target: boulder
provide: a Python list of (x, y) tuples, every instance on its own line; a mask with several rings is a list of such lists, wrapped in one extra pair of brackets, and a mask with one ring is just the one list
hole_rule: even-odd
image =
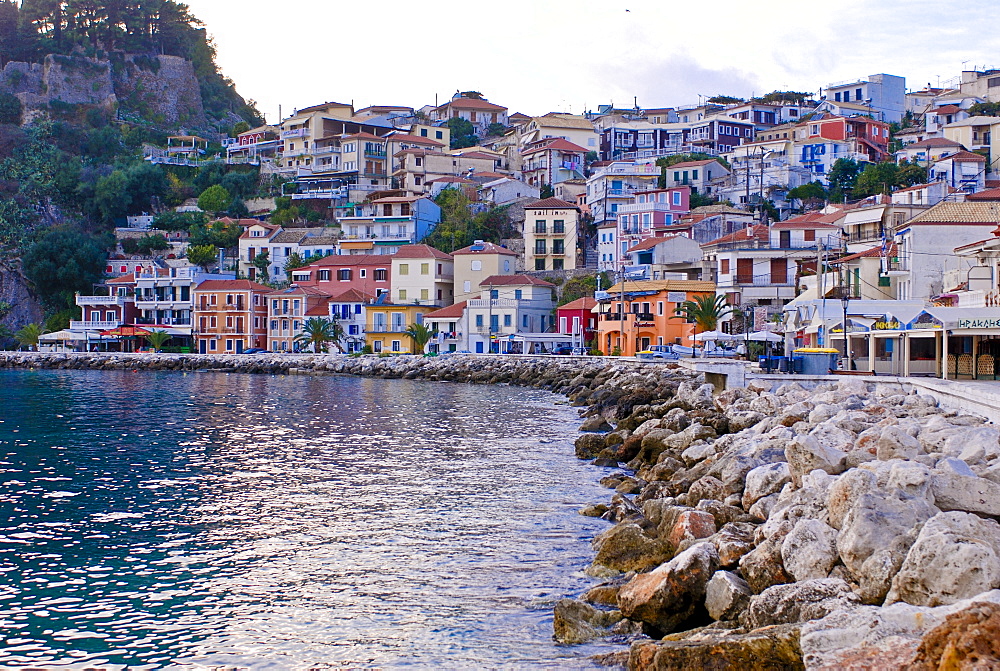
[(921, 445), (916, 438), (906, 433), (897, 426), (890, 425), (883, 428), (877, 442), (876, 453), (878, 460), (887, 461), (891, 459), (904, 459), (911, 460), (916, 458), (921, 452)]
[(751, 520), (750, 516), (741, 509), (735, 506), (726, 504), (717, 500), (703, 499), (698, 502), (696, 509), (710, 513), (715, 518), (716, 526), (720, 528), (731, 522), (747, 522)]
[(826, 578), (838, 559), (836, 544), (837, 531), (821, 521), (813, 519), (800, 519), (790, 533), (784, 538), (781, 548), (781, 554), (785, 571), (797, 581)]
[[(968, 477), (978, 477), (976, 473), (969, 467), (968, 463), (960, 459), (952, 457), (948, 457), (940, 460), (935, 464), (934, 469), (943, 473)], [(983, 476), (996, 482), (987, 475)]]
[(691, 618), (697, 612), (703, 601), (707, 584), (718, 567), (718, 553), (710, 543), (700, 543), (679, 554), (670, 561), (647, 573), (637, 575), (618, 592), (618, 605), (623, 615), (629, 619), (642, 622), (657, 631), (667, 633), (673, 631)]
[(781, 548), (783, 536), (766, 539), (753, 550), (741, 558), (739, 564), (740, 572), (746, 580), (754, 593), (760, 593), (771, 586), (790, 582), (792, 580), (784, 570), (781, 555)]
[(596, 457), (604, 448), (604, 438), (602, 435), (593, 433), (586, 433), (576, 438), (575, 445), (576, 456), (581, 459), (591, 459)]
[(774, 586), (753, 597), (741, 623), (751, 630), (770, 625), (803, 622), (822, 618), (835, 611), (854, 608), (860, 605), (860, 600), (845, 581), (835, 578), (824, 578)]
[(703, 500), (719, 500), (725, 497), (724, 485), (720, 480), (712, 476), (708, 475), (700, 478), (693, 483), (688, 491), (688, 499), (690, 504), (694, 505)]
[(997, 428), (984, 426), (973, 428), (966, 428), (952, 433), (944, 442), (940, 450), (948, 456), (956, 457), (971, 464), (1000, 457), (1000, 432)]
[(582, 432), (587, 432), (604, 433), (612, 431), (613, 427), (600, 415), (594, 415), (584, 420), (579, 429)]
[(791, 482), (791, 471), (787, 462), (778, 462), (759, 466), (749, 471), (746, 475), (742, 502), (744, 509), (748, 510), (763, 497), (780, 492), (785, 483)]
[(933, 608), (898, 603), (882, 608), (866, 606), (835, 612), (821, 619), (802, 625), (801, 643), (804, 660), (809, 668), (830, 671), (908, 668), (925, 634), (939, 625), (950, 615), (968, 608), (974, 603), (1000, 604), (1000, 590), (995, 590), (952, 605)]
[(844, 518), (858, 497), (877, 488), (876, 476), (868, 470), (852, 469), (842, 475), (833, 483), (828, 491), (827, 500), (828, 515), (830, 526), (840, 530)]
[(800, 483), (801, 477), (815, 469), (819, 469), (831, 474), (840, 474), (845, 468), (846, 452), (827, 446), (819, 441), (812, 435), (805, 436), (798, 436), (788, 443), (785, 449), (785, 458), (788, 463), (793, 482)]
[(991, 516), (1000, 516), (1000, 485), (984, 478), (971, 477), (941, 472), (932, 474), (931, 483), (935, 505), (943, 511), (964, 511), (984, 514)]
[(687, 639), (637, 642), (631, 648), (627, 667), (632, 671), (688, 671), (694, 669), (716, 670), (731, 669), (751, 669), (763, 671), (797, 671), (803, 668), (799, 643), (799, 625), (785, 625), (744, 633), (732, 633), (724, 630), (716, 632), (707, 629)]
[(902, 564), (911, 545), (916, 538), (918, 525), (933, 516), (938, 511), (921, 499), (903, 499), (877, 490), (860, 495), (843, 520), (840, 532), (837, 538), (837, 548), (839, 556), (860, 587), (862, 598), (868, 603), (880, 603), (890, 587), (892, 579)]
[(670, 545), (675, 548), (679, 547), (684, 541), (706, 538), (716, 533), (715, 518), (709, 513), (696, 510), (684, 510), (676, 518), (667, 538)]
[(748, 512), (751, 517), (757, 520), (763, 521), (768, 519), (771, 513), (778, 501), (779, 494), (771, 494), (760, 499), (750, 507)]
[(593, 544), (597, 555), (592, 563), (622, 572), (647, 570), (661, 564), (669, 559), (672, 553), (672, 547), (665, 541), (647, 536), (637, 524), (630, 522), (622, 522), (594, 537)]
[(716, 534), (706, 539), (715, 546), (718, 552), (721, 566), (726, 568), (735, 567), (743, 556), (753, 550), (754, 525), (741, 522), (735, 522), (724, 525)]
[(1000, 586), (1000, 525), (994, 520), (984, 519), (970, 513), (958, 512), (942, 512), (926, 522), (906, 555), (904, 562), (892, 581), (892, 587), (886, 599), (887, 605), (899, 601), (921, 606), (948, 605)]
[(710, 616), (715, 620), (734, 620), (746, 609), (753, 594), (745, 580), (735, 574), (728, 571), (717, 571), (708, 582), (706, 589), (705, 606)]
[(961, 611), (948, 615), (944, 621), (925, 635), (909, 667), (914, 671), (936, 671), (940, 669), (1000, 669), (1000, 604), (981, 603), (972, 605)]
[(553, 619), (554, 637), (557, 642), (564, 644), (580, 644), (610, 634), (610, 627), (622, 620), (622, 614), (618, 611), (601, 611), (586, 603), (570, 599), (561, 599), (555, 606)]

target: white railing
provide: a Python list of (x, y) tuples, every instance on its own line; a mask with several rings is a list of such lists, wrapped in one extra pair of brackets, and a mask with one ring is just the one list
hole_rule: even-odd
[(122, 323), (118, 321), (70, 321), (70, 330), (110, 330), (118, 327)]
[(487, 308), (491, 307), (498, 308), (514, 308), (523, 307), (528, 308), (532, 307), (543, 308), (547, 308), (552, 306), (552, 301), (536, 299), (501, 299), (473, 299), (468, 301), (467, 307), (472, 308)]
[(618, 212), (619, 214), (631, 213), (651, 212), (655, 211), (660, 212), (672, 212), (670, 203), (650, 202), (646, 203), (635, 203), (619, 205)]
[(85, 296), (77, 294), (76, 299), (76, 305), (82, 305), (105, 304), (121, 305), (127, 301), (131, 301), (131, 297), (124, 297), (115, 295), (111, 296)]

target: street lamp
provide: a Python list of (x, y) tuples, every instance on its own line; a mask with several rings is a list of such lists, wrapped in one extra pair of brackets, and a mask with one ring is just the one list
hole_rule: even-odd
[(846, 370), (852, 370), (853, 366), (852, 356), (849, 344), (849, 337), (848, 320), (847, 316), (848, 312), (848, 306), (851, 299), (849, 288), (845, 285), (841, 290), (841, 299), (843, 310), (843, 326), (845, 358), (847, 358), (847, 363)]
[(744, 355), (747, 361), (751, 360), (749, 352), (749, 337), (751, 320), (753, 316), (753, 305), (746, 305), (743, 310), (743, 317), (745, 336), (745, 348)]

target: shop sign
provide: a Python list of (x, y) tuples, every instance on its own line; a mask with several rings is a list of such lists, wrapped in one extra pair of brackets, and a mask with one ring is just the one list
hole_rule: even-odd
[(962, 329), (995, 329), (1000, 328), (1000, 318), (984, 318), (980, 319), (959, 319), (957, 323), (957, 328)]
[(655, 328), (655, 322), (636, 322), (636, 327), (639, 328)]
[(891, 320), (887, 319), (885, 320), (880, 320), (873, 323), (871, 327), (872, 330), (897, 330), (901, 329), (901, 323), (894, 319)]
[(684, 303), (687, 299), (686, 292), (669, 291), (667, 294), (667, 301), (674, 303)]
[(910, 329), (939, 329), (943, 328), (942, 322), (929, 313), (924, 312), (919, 315), (909, 326)]

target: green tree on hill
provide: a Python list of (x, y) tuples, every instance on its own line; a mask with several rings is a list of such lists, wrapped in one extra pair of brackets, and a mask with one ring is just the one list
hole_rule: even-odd
[(66, 226), (51, 228), (28, 248), (22, 258), (23, 271), (32, 284), (44, 304), (53, 308), (57, 308), (72, 305), (74, 292), (90, 293), (94, 285), (104, 277), (107, 254), (105, 250), (110, 247), (110, 240), (92, 237)]
[(190, 263), (201, 267), (207, 272), (212, 263), (216, 262), (217, 258), (217, 249), (209, 245), (199, 245), (195, 246), (189, 246), (186, 253), (186, 257)]
[(232, 202), (232, 196), (223, 186), (215, 185), (208, 188), (199, 195), (198, 200), (198, 207), (202, 210), (217, 215), (226, 211)]

